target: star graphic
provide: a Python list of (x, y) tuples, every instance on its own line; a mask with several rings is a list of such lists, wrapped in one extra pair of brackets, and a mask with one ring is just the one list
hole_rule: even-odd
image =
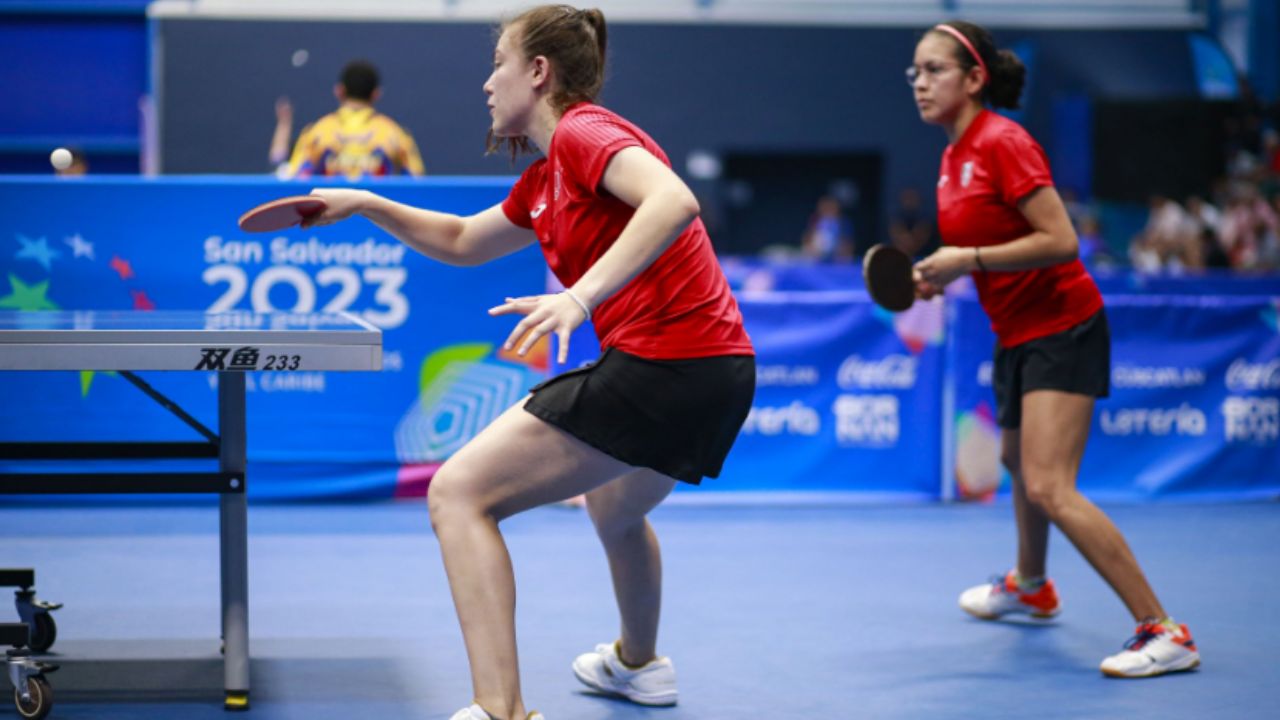
[(133, 300), (133, 308), (136, 310), (147, 311), (154, 310), (155, 306), (145, 292), (141, 290), (130, 290)]
[(62, 254), (58, 250), (49, 247), (46, 238), (33, 239), (18, 233), (17, 240), (23, 246), (14, 256), (18, 259), (29, 258), (40, 263), (46, 271), (51, 270), (51, 262)]
[(134, 274), (129, 262), (114, 255), (110, 263), (110, 267), (116, 271), (120, 276), (122, 280), (126, 280), (132, 278)]
[(75, 235), (65, 238), (64, 242), (73, 249), (73, 258), (87, 257), (91, 260), (95, 259), (94, 256), (94, 248), (93, 244), (88, 242), (77, 232)]
[(59, 306), (45, 297), (49, 284), (48, 280), (29, 286), (16, 276), (11, 273), (8, 277), (12, 290), (11, 294), (0, 297), (0, 308), (26, 311), (49, 310), (59, 310)]

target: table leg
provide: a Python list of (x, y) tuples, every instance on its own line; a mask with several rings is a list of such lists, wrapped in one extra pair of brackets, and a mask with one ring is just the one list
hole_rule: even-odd
[(220, 494), (220, 539), (223, 643), (225, 671), (224, 684), (226, 710), (246, 710), (249, 706), (249, 674), (247, 568), (247, 497), (243, 489), (246, 455), (245, 375), (239, 372), (220, 372), (218, 379), (220, 462), (222, 471), (239, 473), (242, 491)]

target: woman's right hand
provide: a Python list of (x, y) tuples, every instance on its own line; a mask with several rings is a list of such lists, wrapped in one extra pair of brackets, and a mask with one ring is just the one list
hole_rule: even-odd
[(301, 224), (301, 228), (307, 228), (332, 224), (346, 219), (362, 210), (367, 202), (374, 196), (371, 192), (364, 190), (342, 189), (324, 189), (312, 189), (311, 195), (322, 198), (326, 202), (327, 206), (323, 212), (305, 218)]
[(928, 300), (942, 293), (943, 289), (924, 279), (919, 270), (913, 269), (913, 277), (916, 298), (922, 300)]

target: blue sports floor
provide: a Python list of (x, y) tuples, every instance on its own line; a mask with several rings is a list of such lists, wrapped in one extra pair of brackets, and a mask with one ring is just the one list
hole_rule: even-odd
[[(1009, 505), (788, 507), (669, 505), (653, 517), (666, 556), (666, 593), (660, 651), (674, 658), (682, 695), (675, 709), (645, 709), (584, 694), (568, 669), (574, 655), (616, 637), (616, 618), (605, 563), (582, 510), (543, 508), (504, 524), (518, 575), (521, 660), (527, 702), (551, 720), (666, 720), (762, 718), (1275, 718), (1280, 711), (1280, 507), (1261, 504), (1106, 506), (1124, 531), (1166, 606), (1193, 630), (1205, 661), (1198, 672), (1143, 681), (1105, 680), (1096, 665), (1128, 636), (1133, 626), (1122, 606), (1060, 535), (1053, 536), (1050, 567), (1063, 595), (1064, 613), (1052, 626), (994, 624), (969, 619), (955, 605), (958, 592), (1013, 563), (1013, 525)], [(444, 719), (471, 699), (465, 660), (434, 538), (422, 502), (342, 506), (263, 506), (250, 508), (250, 628), (253, 660), (252, 720)], [(56, 699), (51, 719), (227, 719), (221, 707), (216, 509), (212, 506), (2, 507), (0, 566), (35, 566), (41, 598), (63, 602), (54, 654), (67, 660), (63, 670), (50, 676)]]

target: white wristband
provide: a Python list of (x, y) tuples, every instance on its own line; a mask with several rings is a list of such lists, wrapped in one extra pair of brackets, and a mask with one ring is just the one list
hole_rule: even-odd
[(563, 292), (571, 298), (581, 309), (584, 313), (587, 321), (591, 320), (592, 315), (591, 311), (585, 303), (574, 293), (570, 289), (565, 289)]

